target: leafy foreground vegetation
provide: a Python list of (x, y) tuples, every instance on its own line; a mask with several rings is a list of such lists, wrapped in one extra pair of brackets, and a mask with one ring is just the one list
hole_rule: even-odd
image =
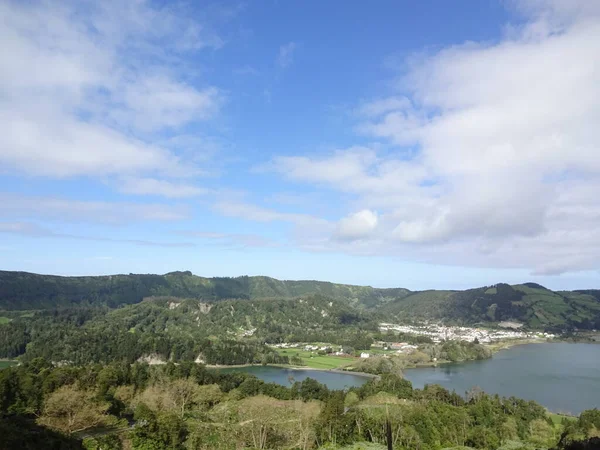
[(163, 275), (122, 275), (87, 277), (61, 277), (18, 272), (0, 271), (0, 298), (1, 324), (14, 319), (10, 312), (79, 307), (112, 308), (139, 303), (147, 297), (168, 297), (200, 300), (209, 305), (224, 300), (293, 299), (305, 296), (319, 295), (341, 302), (350, 309), (374, 311), (387, 319), (436, 320), (465, 325), (481, 323), (495, 324), (504, 321), (515, 321), (529, 328), (559, 331), (600, 329), (600, 290), (563, 291), (555, 292), (533, 283), (512, 286), (503, 284), (460, 291), (429, 291), (413, 292), (403, 288), (379, 289), (366, 286), (356, 286), (314, 281), (282, 281), (267, 277), (208, 278), (193, 275), (191, 272), (174, 272)]
[(579, 418), (558, 420), (534, 402), (488, 395), (475, 391), (468, 393), (465, 398), (434, 385), (421, 390), (412, 389), (410, 382), (390, 373), (346, 392), (330, 390), (311, 379), (287, 387), (265, 383), (248, 374), (222, 374), (193, 363), (169, 364), (158, 367), (140, 363), (57, 367), (40, 358), (23, 365), (0, 370), (0, 449), (60, 448), (65, 449), (215, 449), (262, 448), (283, 449), (336, 448), (383, 448), (389, 436), (394, 449), (432, 449), (472, 447), (478, 449), (562, 449), (591, 448), (600, 433), (600, 410), (582, 412)]

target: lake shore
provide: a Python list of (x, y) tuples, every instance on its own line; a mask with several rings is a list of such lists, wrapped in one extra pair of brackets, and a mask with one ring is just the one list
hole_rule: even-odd
[(518, 346), (522, 345), (535, 344), (539, 344), (553, 342), (561, 342), (560, 339), (549, 340), (545, 339), (513, 339), (511, 340), (501, 341), (485, 345), (487, 348), (491, 350), (493, 354), (494, 354), (500, 351), (509, 349)]
[[(379, 375), (363, 372), (348, 370), (344, 370), (343, 366), (336, 368), (318, 368), (306, 366), (297, 366), (281, 364), (268, 364), (265, 366), (276, 367), (294, 370), (311, 370), (335, 373), (347, 373), (370, 378), (379, 378)], [(515, 339), (497, 342), (490, 344), (484, 344), (492, 353), (491, 357), (498, 352), (522, 345), (546, 343), (550, 341), (539, 339)], [(471, 360), (452, 361), (442, 360), (432, 361), (415, 364), (409, 364), (402, 369), (412, 369), (436, 367), (441, 365), (448, 364), (466, 362)], [(237, 365), (206, 365), (207, 368), (214, 369), (243, 368), (259, 366), (264, 366), (261, 364), (241, 364)]]
[(303, 366), (295, 366), (280, 364), (269, 364), (265, 365), (259, 364), (244, 364), (240, 365), (206, 365), (207, 368), (212, 369), (225, 369), (238, 368), (261, 367), (274, 367), (292, 370), (305, 371), (315, 371), (333, 373), (346, 374), (350, 374), (367, 378), (380, 378), (379, 375), (372, 374), (364, 372), (358, 372), (346, 370), (338, 369), (316, 368), (309, 367)]

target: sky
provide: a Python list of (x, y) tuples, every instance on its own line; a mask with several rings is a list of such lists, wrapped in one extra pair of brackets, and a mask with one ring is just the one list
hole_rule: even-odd
[(553, 289), (599, 288), (600, 273), (600, 2), (587, 0), (442, 0), (357, 2), (319, 1), (188, 2), (139, 0), (75, 1), (0, 0), (0, 269), (64, 275), (157, 273), (186, 269), (203, 276), (266, 275), (282, 279), (312, 279), (387, 287), (458, 289), (499, 283), (534, 281)]

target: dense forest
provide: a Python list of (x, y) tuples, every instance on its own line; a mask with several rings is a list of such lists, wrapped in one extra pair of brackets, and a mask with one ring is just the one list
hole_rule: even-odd
[[(387, 340), (378, 333), (378, 323), (386, 321), (404, 322), (430, 320), (459, 324), (496, 324), (501, 321), (517, 321), (527, 329), (558, 331), (600, 328), (600, 291), (554, 292), (534, 284), (511, 286), (504, 284), (464, 291), (427, 291), (414, 293), (404, 290), (390, 290), (388, 294), (399, 295), (395, 300), (371, 288), (312, 282), (282, 282), (262, 277), (205, 279), (183, 271), (164, 275), (121, 275), (110, 277), (51, 277), (15, 272), (0, 272), (0, 304), (11, 305), (13, 309), (0, 310), (0, 358), (17, 358), (26, 361), (39, 357), (64, 364), (108, 363), (114, 361), (134, 362), (141, 359), (167, 361), (197, 360), (207, 364), (289, 363), (289, 356), (282, 355), (267, 345), (285, 342), (324, 342), (341, 346), (349, 353), (369, 349), (374, 340)], [(431, 351), (428, 359), (414, 357), (415, 363), (434, 360)], [(328, 293), (296, 295), (310, 290)], [(467, 359), (475, 359), (480, 356), (473, 352)], [(411, 336), (403, 336), (396, 339), (411, 340)], [(22, 309), (27, 304), (38, 308)], [(275, 291), (286, 292), (278, 297)], [(260, 295), (275, 295), (256, 299)]]
[(395, 317), (402, 317), (406, 320), (434, 320), (467, 325), (481, 323), (497, 323), (503, 321), (516, 321), (531, 329), (543, 329), (549, 331), (561, 331), (577, 329), (600, 329), (600, 290), (572, 291), (562, 291), (556, 292), (534, 283), (511, 286), (507, 284), (500, 283), (494, 286), (484, 287), (462, 291), (427, 291), (412, 293), (402, 298), (381, 306), (380, 311)]
[(235, 299), (290, 298), (311, 294), (319, 294), (338, 299), (342, 299), (355, 306), (364, 307), (373, 307), (408, 295), (410, 291), (402, 288), (392, 289), (378, 289), (366, 286), (355, 286), (316, 281), (283, 281), (263, 276), (228, 278), (219, 277), (207, 278), (194, 275), (190, 272), (174, 272), (163, 275), (137, 274), (101, 276), (65, 277), (18, 272), (0, 271), (0, 310), (22, 310), (45, 309), (78, 305), (115, 307), (120, 305), (137, 303), (150, 296), (164, 296), (201, 299), (207, 301)]
[(250, 375), (241, 373), (229, 374), (208, 370), (202, 365), (190, 362), (153, 366), (139, 363), (56, 367), (41, 357), (19, 366), (0, 371), (0, 449), (24, 449), (45, 448), (110, 450), (125, 449), (228, 449), (251, 448), (259, 449), (362, 448), (383, 449), (389, 439), (393, 448), (428, 450), (466, 446), (477, 449), (574, 449), (586, 444), (592, 445), (600, 429), (600, 410), (584, 411), (578, 419), (552, 417), (538, 404), (513, 398), (502, 398), (474, 390), (462, 396), (432, 384), (420, 391), (398, 376), (389, 374), (347, 391), (333, 391), (311, 379), (292, 383), (287, 387), (263, 382)]
[(482, 323), (494, 324), (503, 321), (515, 321), (529, 328), (556, 331), (600, 328), (600, 290), (564, 291), (552, 291), (534, 283), (510, 286), (504, 283), (462, 291), (426, 291), (412, 292), (404, 288), (379, 289), (366, 286), (356, 286), (314, 281), (282, 281), (266, 277), (206, 278), (194, 275), (190, 272), (174, 272), (163, 275), (121, 275), (86, 277), (64, 277), (0, 271), (0, 314), (7, 319), (11, 319), (9, 312), (60, 309), (77, 307), (90, 308), (114, 308), (139, 303), (150, 297), (166, 297), (198, 300), (211, 306), (225, 300), (295, 299), (315, 295), (324, 296), (343, 303), (347, 308), (358, 311), (369, 311), (394, 320), (432, 320), (467, 325)]
[(368, 349), (373, 341), (372, 335), (377, 332), (377, 323), (372, 315), (346, 306), (343, 302), (320, 296), (310, 296), (295, 300), (229, 300), (210, 304), (191, 299), (149, 298), (140, 303), (116, 309), (81, 307), (53, 310), (43, 310), (23, 315), (15, 312), (9, 314), (11, 320), (0, 326), (0, 358), (13, 358), (21, 355), (24, 362), (40, 356), (55, 362), (78, 364), (118, 361), (133, 362), (140, 358), (150, 356), (166, 361), (198, 359), (208, 364), (285, 363), (288, 359), (280, 356), (264, 343), (322, 341), (342, 345), (353, 350)]

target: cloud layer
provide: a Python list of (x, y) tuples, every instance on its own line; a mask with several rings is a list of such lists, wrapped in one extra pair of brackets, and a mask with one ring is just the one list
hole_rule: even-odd
[(213, 117), (222, 101), (218, 87), (202, 84), (188, 76), (182, 77), (181, 56), (201, 49), (221, 46), (220, 39), (171, 5), (158, 9), (148, 2), (128, 0), (121, 2), (55, 2), (47, 1), (25, 2), (11, 1), (0, 3), (0, 14), (3, 18), (0, 36), (3, 46), (3, 57), (0, 62), (0, 164), (3, 168), (27, 174), (56, 178), (79, 176), (149, 175), (192, 176), (196, 171), (172, 148), (152, 144), (158, 131), (178, 131), (181, 127)]
[[(404, 260), (463, 266), (528, 269), (535, 274), (556, 274), (600, 268), (600, 18), (600, 2), (585, 0), (511, 0), (504, 2), (516, 14), (514, 23), (505, 24), (497, 41), (459, 43), (409, 57), (391, 78), (370, 83), (364, 90), (375, 94), (366, 101), (344, 98), (348, 114), (336, 118), (335, 127), (347, 119), (350, 133), (340, 133), (345, 144), (334, 151), (303, 153), (309, 140), (295, 139), (295, 133), (309, 135), (302, 127), (321, 126), (320, 102), (349, 95), (344, 89), (333, 85), (331, 95), (297, 99), (304, 91), (284, 84), (283, 72), (292, 69), (299, 78), (314, 73), (311, 38), (287, 43), (290, 37), (272, 36), (277, 47), (268, 49), (263, 65), (247, 31), (239, 48), (208, 58), (226, 43), (212, 28), (238, 7), (216, 19), (192, 2), (154, 2), (149, 0), (97, 1), (0, 1), (2, 56), (0, 60), (0, 176), (7, 177), (0, 198), (0, 233), (172, 246), (189, 245), (71, 234), (71, 228), (125, 224), (177, 224), (193, 231), (170, 233), (230, 248), (297, 248), (317, 252), (395, 256)], [(252, 234), (241, 219), (258, 223), (265, 236)], [(230, 118), (217, 124), (225, 105), (236, 102)], [(46, 230), (47, 222), (63, 225), (69, 232)], [(216, 130), (240, 140), (229, 146)], [(300, 68), (295, 58), (298, 49), (307, 52)], [(269, 98), (268, 106), (252, 98), (262, 92)], [(215, 158), (220, 149), (227, 148), (236, 154)], [(294, 113), (308, 114), (314, 108), (315, 117), (294, 117)], [(280, 94), (270, 103), (274, 86)], [(39, 193), (49, 185), (53, 193)], [(267, 83), (274, 74), (278, 83)]]
[(355, 211), (340, 220), (331, 240), (315, 235), (323, 246), (361, 253), (392, 254), (438, 263), (530, 268), (537, 273), (557, 273), (598, 268), (600, 261), (600, 235), (596, 225), (600, 215), (600, 7), (594, 2), (540, 2), (535, 0), (514, 3), (527, 20), (523, 26), (507, 26), (504, 38), (495, 43), (465, 43), (411, 59), (396, 81), (394, 91), (357, 107), (357, 132), (381, 143), (378, 147), (353, 147), (319, 157), (275, 157), (271, 168), (291, 181), (311, 183), (329, 190), (352, 194), (355, 200), (348, 208)]

